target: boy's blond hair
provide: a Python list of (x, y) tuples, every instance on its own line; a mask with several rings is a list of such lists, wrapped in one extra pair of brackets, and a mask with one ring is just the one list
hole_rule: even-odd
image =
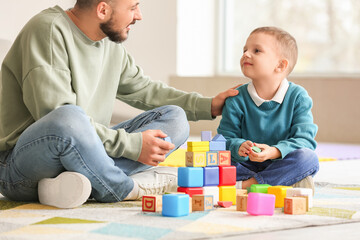
[(282, 29), (275, 27), (260, 27), (252, 31), (250, 35), (256, 33), (263, 33), (271, 35), (275, 37), (279, 45), (279, 49), (282, 55), (289, 61), (288, 70), (288, 74), (290, 74), (295, 66), (297, 61), (298, 55), (298, 49), (296, 41), (294, 37), (292, 36), (287, 32)]

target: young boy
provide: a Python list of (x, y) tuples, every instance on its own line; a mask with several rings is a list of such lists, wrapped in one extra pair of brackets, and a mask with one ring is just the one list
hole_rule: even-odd
[[(240, 61), (242, 73), (253, 81), (238, 88), (239, 92), (237, 96), (227, 99), (222, 114), (222, 119), (218, 128), (218, 133), (222, 134), (227, 140), (227, 147), (232, 153), (232, 163), (237, 169), (237, 188), (246, 188), (254, 184), (284, 185), (289, 186), (310, 188), (314, 189), (313, 177), (319, 169), (318, 157), (313, 151), (316, 147), (315, 136), (317, 132), (317, 127), (313, 122), (313, 117), (311, 112), (312, 101), (304, 88), (288, 81), (286, 77), (290, 74), (296, 64), (298, 52), (296, 41), (290, 34), (278, 28), (272, 27), (262, 27), (254, 30), (248, 38)], [(261, 152), (254, 151), (253, 146), (260, 148)]]

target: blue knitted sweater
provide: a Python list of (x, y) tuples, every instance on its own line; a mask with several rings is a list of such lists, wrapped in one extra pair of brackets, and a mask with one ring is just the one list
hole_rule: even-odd
[(315, 136), (318, 128), (313, 122), (313, 117), (311, 112), (312, 104), (312, 100), (304, 88), (289, 81), (289, 86), (284, 99), (281, 104), (274, 101), (267, 101), (263, 103), (258, 107), (254, 102), (248, 92), (247, 88), (248, 84), (243, 85), (238, 88), (239, 94), (226, 100), (222, 115), (222, 119), (218, 128), (218, 133), (223, 135), (227, 140), (226, 147), (231, 151), (232, 161), (241, 162), (248, 160), (248, 157), (243, 157), (239, 156), (238, 151), (240, 146), (244, 141), (249, 140), (256, 143), (265, 144), (275, 147), (281, 152), (281, 158), (283, 158), (289, 153), (297, 149), (304, 148), (308, 148), (314, 150), (316, 146)]

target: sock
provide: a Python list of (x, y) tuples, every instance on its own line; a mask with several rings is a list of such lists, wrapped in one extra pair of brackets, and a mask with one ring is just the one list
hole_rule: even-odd
[(236, 185), (236, 189), (242, 189), (242, 181), (237, 181), (235, 187)]
[(137, 182), (135, 180), (134, 182), (134, 186), (130, 193), (123, 199), (126, 200), (136, 200), (138, 198), (139, 192), (139, 187)]

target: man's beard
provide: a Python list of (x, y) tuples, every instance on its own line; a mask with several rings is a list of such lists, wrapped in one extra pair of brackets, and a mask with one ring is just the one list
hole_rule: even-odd
[(125, 37), (122, 36), (120, 32), (113, 30), (113, 22), (112, 24), (113, 17), (111, 16), (109, 20), (107, 22), (103, 23), (100, 24), (100, 28), (107, 37), (112, 41), (116, 43), (121, 43), (127, 39), (127, 36)]

